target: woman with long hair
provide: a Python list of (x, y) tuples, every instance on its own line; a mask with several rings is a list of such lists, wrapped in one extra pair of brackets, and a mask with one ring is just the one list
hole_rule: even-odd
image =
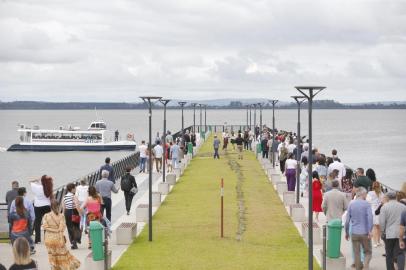
[(43, 216), (50, 211), (50, 201), (53, 197), (53, 180), (51, 176), (43, 175), (40, 180), (38, 179), (30, 181), (32, 191), (34, 194), (34, 205), (35, 219), (34, 223), (35, 239), (35, 243), (41, 243), (41, 225)]
[(31, 259), (30, 254), (30, 247), (28, 242), (26, 238), (22, 237), (20, 237), (14, 240), (13, 246), (14, 264), (10, 266), (9, 270), (38, 270), (37, 265), (35, 261)]
[(11, 212), (9, 218), (10, 218), (11, 230), (10, 237), (12, 244), (16, 239), (20, 237), (24, 237), (28, 241), (30, 245), (31, 254), (35, 254), (34, 243), (31, 237), (31, 229), (32, 227), (30, 215), (28, 211), (24, 205), (24, 200), (22, 196), (17, 196), (15, 200), (15, 211)]
[(373, 182), (377, 181), (376, 176), (376, 175), (373, 169), (369, 168), (369, 170), (368, 168), (365, 175)]
[[(87, 225), (89, 225), (90, 221), (101, 221), (102, 217), (101, 210), (102, 201), (102, 197), (98, 194), (95, 187), (94, 186), (90, 186), (88, 190), (89, 195), (86, 201), (85, 202), (81, 207), (83, 209), (87, 209), (86, 217)], [(89, 250), (91, 247), (90, 234), (89, 237)]]
[(318, 159), (318, 163), (315, 170), (318, 172), (320, 179), (323, 183), (327, 178), (327, 172), (328, 170), (326, 164), (326, 158), (324, 154), (321, 154), (319, 158)]
[(66, 228), (64, 215), (61, 214), (60, 207), (56, 200), (52, 199), (51, 202), (51, 212), (44, 215), (43, 220), (43, 228), (45, 231), (45, 245), (47, 249), (49, 262), (51, 266), (51, 269), (66, 270), (74, 270), (80, 268), (80, 262), (72, 255), (70, 253), (66, 247), (66, 239), (64, 235), (64, 232)]
[(373, 215), (373, 223), (372, 238), (374, 247), (377, 247), (381, 245), (380, 240), (381, 232), (379, 222), (379, 216), (374, 213), (382, 202), (384, 195), (382, 191), (380, 183), (378, 181), (374, 181), (372, 185), (372, 191), (369, 191), (366, 199), (370, 204), (372, 209)]
[(312, 209), (315, 214), (315, 221), (318, 222), (319, 220), (319, 213), (322, 212), (322, 208), (321, 206), (323, 198), (322, 191), (322, 184), (319, 177), (318, 173), (315, 171), (313, 171), (312, 178), (313, 176), (312, 187), (312, 195), (313, 209)]

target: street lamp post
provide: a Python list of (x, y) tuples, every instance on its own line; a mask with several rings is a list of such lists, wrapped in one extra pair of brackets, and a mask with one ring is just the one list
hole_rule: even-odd
[(247, 110), (246, 113), (246, 124), (248, 130), (249, 124), (249, 117), (248, 119), (249, 115), (249, 105), (246, 105)]
[(207, 131), (207, 106), (209, 105), (205, 105), (205, 134)]
[(308, 103), (308, 123), (309, 132), (308, 130), (309, 142), (309, 151), (308, 170), (308, 174), (309, 192), (308, 190), (309, 197), (308, 204), (309, 202), (308, 209), (308, 221), (309, 225), (308, 232), (308, 239), (309, 243), (308, 248), (308, 269), (313, 270), (313, 214), (312, 207), (313, 209), (312, 198), (312, 166), (313, 162), (312, 143), (312, 111), (313, 101), (314, 97), (326, 87), (322, 86), (296, 86), (295, 88), (307, 99)]
[(301, 159), (300, 161), (301, 153), (300, 149), (301, 141), (301, 129), (300, 116), (301, 104), (305, 101), (306, 97), (304, 96), (292, 96), (292, 97), (296, 102), (298, 106), (298, 113), (297, 132), (297, 136), (296, 157), (297, 161), (296, 176), (296, 203), (299, 204), (300, 196), (300, 165)]
[(203, 131), (202, 130), (202, 108), (203, 104), (199, 104), (200, 112), (200, 119), (199, 132)]
[(272, 107), (272, 164), (274, 169), (275, 167), (275, 153), (274, 149), (275, 133), (275, 117), (274, 113), (275, 109), (275, 106), (278, 101), (279, 100), (269, 100), (270, 103), (271, 101)]
[(252, 130), (252, 116), (251, 118), (252, 114), (252, 104), (250, 104), (249, 107), (249, 127), (250, 125), (249, 129)]
[(263, 104), (262, 103), (258, 103), (259, 108), (260, 112), (260, 131), (261, 133), (263, 123), (262, 122), (262, 106)]
[(166, 150), (166, 146), (165, 135), (167, 131), (166, 130), (166, 110), (167, 104), (171, 101), (168, 99), (160, 99), (160, 102), (163, 104), (164, 108), (164, 117), (163, 136), (162, 140), (163, 146), (163, 153), (164, 151), (163, 160), (163, 182), (165, 182), (166, 166), (166, 159), (165, 159), (167, 148)]
[[(257, 104), (255, 104), (257, 103), (253, 104), (254, 108), (254, 133), (256, 136), (255, 132), (256, 128), (256, 116)], [(256, 141), (256, 138), (255, 139)]]
[(195, 119), (196, 105), (198, 105), (197, 103), (193, 103), (191, 104), (193, 107), (193, 132), (196, 133), (196, 123)]
[(148, 164), (149, 178), (149, 203), (148, 208), (149, 216), (148, 220), (149, 224), (149, 241), (152, 241), (152, 102), (155, 100), (160, 100), (161, 98), (162, 97), (150, 96), (142, 96), (141, 99), (148, 104), (149, 108), (149, 143), (148, 147), (149, 151), (149, 160)]
[(187, 102), (182, 101), (177, 103), (181, 106), (182, 115), (181, 117), (182, 123), (182, 136), (184, 133), (184, 107)]

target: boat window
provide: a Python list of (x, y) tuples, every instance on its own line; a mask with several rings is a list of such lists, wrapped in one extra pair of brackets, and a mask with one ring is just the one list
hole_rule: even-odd
[(96, 128), (99, 128), (100, 127), (99, 123), (96, 123)]
[(106, 129), (106, 125), (104, 123), (100, 123), (100, 128)]
[(92, 123), (91, 126), (91, 128), (95, 128), (96, 127), (94, 123)]

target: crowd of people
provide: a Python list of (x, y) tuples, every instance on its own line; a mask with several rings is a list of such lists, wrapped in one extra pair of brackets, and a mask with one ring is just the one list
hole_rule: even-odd
[[(36, 253), (35, 246), (44, 243), (47, 250), (49, 263), (52, 269), (71, 270), (80, 268), (80, 262), (71, 254), (66, 244), (69, 240), (71, 250), (78, 249), (81, 243), (83, 233), (88, 235), (89, 250), (91, 246), (88, 228), (91, 221), (99, 221), (107, 228), (111, 223), (112, 192), (116, 193), (119, 191), (115, 181), (114, 170), (110, 163), (110, 158), (106, 158), (105, 163), (100, 169), (102, 178), (96, 182), (95, 186), (89, 186), (86, 179), (82, 179), (79, 185), (72, 183), (66, 184), (66, 193), (60, 201), (56, 199), (53, 188), (53, 178), (45, 174), (39, 179), (29, 181), (33, 201), (27, 197), (27, 188), (20, 186), (18, 181), (13, 181), (11, 190), (6, 193), (6, 197), (10, 239), (12, 244), (15, 263), (8, 268), (12, 270), (29, 269), (38, 269), (37, 262), (30, 257)], [(135, 179), (131, 172), (132, 168), (128, 167), (120, 182), (121, 189), (124, 193), (127, 216), (130, 212), (132, 200), (138, 189)], [(4, 268), (0, 263), (0, 270)], [(65, 236), (67, 231), (68, 239)]]
[[(320, 222), (319, 214), (324, 213), (327, 222), (338, 219), (343, 222), (345, 238), (350, 241), (353, 251), (352, 268), (358, 270), (367, 270), (372, 256), (372, 249), (385, 244), (386, 270), (404, 269), (405, 262), (406, 240), (405, 228), (406, 224), (406, 182), (400, 191), (389, 191), (385, 193), (383, 187), (376, 177), (375, 171), (369, 167), (366, 171), (360, 167), (354, 171), (346, 167), (339, 157), (337, 149), (332, 149), (331, 155), (327, 156), (319, 151), (316, 147), (309, 149), (309, 142), (304, 137), (298, 138), (295, 133), (275, 130), (275, 132), (264, 126), (261, 130), (258, 126), (253, 131), (249, 128), (243, 131), (234, 132), (225, 130), (222, 135), (223, 143), (223, 150), (227, 150), (228, 141), (232, 144), (232, 149), (241, 145), (239, 151), (242, 159), (242, 150), (252, 150), (255, 145), (261, 146), (255, 150), (261, 153), (262, 157), (278, 163), (280, 170), (286, 177), (288, 191), (296, 191), (297, 180), (299, 183), (299, 189), (301, 197), (309, 197), (309, 186), (312, 190), (312, 203), (315, 222)], [(213, 143), (214, 153), (214, 158), (220, 158), (218, 150), (220, 146), (220, 141), (216, 136)], [(312, 162), (311, 182), (309, 184), (309, 162), (311, 156)], [(299, 171), (299, 179), (297, 179), (297, 171)]]

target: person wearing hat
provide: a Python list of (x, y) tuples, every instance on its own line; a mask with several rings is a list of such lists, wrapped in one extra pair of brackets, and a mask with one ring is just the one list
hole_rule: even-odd
[(218, 160), (220, 158), (219, 155), (218, 151), (220, 146), (220, 142), (221, 143), (219, 139), (218, 140), (217, 135), (214, 135), (213, 147), (214, 149), (214, 159), (216, 159), (216, 156)]
[(399, 245), (399, 237), (400, 231), (401, 218), (402, 212), (406, 211), (406, 206), (396, 200), (396, 192), (392, 191), (388, 191), (386, 195), (388, 202), (383, 205), (380, 212), (379, 217), (379, 221), (380, 227), (384, 236), (385, 247), (386, 257), (386, 270), (394, 270), (394, 261), (397, 260), (398, 256), (402, 254)]

